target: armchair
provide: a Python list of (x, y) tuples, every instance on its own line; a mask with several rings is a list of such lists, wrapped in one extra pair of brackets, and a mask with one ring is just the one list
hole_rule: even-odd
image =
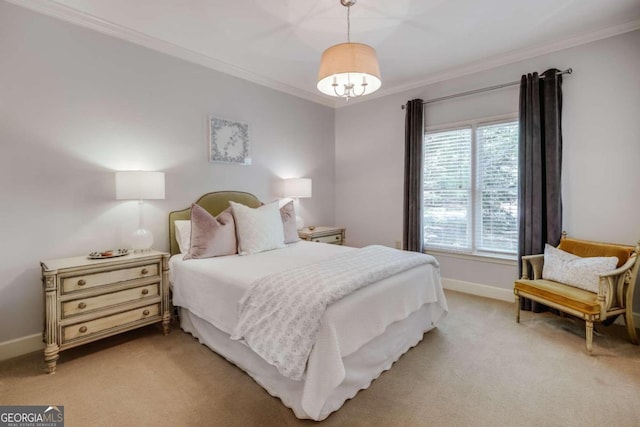
[(522, 278), (514, 283), (514, 289), (516, 308), (516, 322), (520, 323), (520, 298), (525, 297), (561, 311), (585, 320), (587, 352), (592, 353), (593, 322), (602, 322), (607, 325), (613, 322), (617, 316), (623, 315), (630, 340), (633, 344), (638, 345), (638, 339), (634, 325), (632, 305), (634, 289), (640, 262), (636, 262), (640, 249), (640, 241), (635, 247), (631, 246), (604, 243), (568, 238), (564, 231), (558, 249), (583, 257), (606, 256), (614, 256), (618, 258), (617, 267), (613, 270), (599, 275), (598, 292), (596, 293), (542, 278), (544, 255), (534, 255), (522, 256)]

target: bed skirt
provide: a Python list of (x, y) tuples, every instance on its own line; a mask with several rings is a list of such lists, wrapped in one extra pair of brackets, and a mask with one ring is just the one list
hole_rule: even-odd
[[(404, 319), (390, 324), (383, 333), (373, 339), (353, 353), (342, 359), (345, 371), (344, 380), (327, 395), (320, 396), (313, 390), (314, 384), (308, 377), (298, 382), (282, 376), (275, 367), (267, 363), (244, 344), (230, 339), (230, 336), (186, 309), (180, 307), (180, 321), (182, 329), (195, 337), (202, 343), (246, 372), (272, 396), (277, 397), (301, 419), (323, 420), (343, 405), (345, 401), (354, 397), (360, 390), (365, 389), (405, 353), (421, 341), (425, 332), (432, 330), (446, 312), (437, 301), (425, 304)], [(321, 408), (318, 412), (309, 408)], [(313, 401), (308, 397), (313, 395)]]

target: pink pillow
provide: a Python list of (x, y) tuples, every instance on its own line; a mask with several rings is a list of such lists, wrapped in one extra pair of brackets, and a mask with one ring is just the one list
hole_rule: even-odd
[(235, 227), (233, 216), (229, 207), (215, 218), (203, 208), (194, 203), (191, 208), (191, 237), (189, 250), (183, 259), (197, 259), (236, 254), (237, 252), (237, 245)]
[(280, 214), (282, 219), (284, 232), (284, 243), (291, 243), (298, 242), (300, 239), (297, 231), (296, 216), (294, 208), (294, 201), (290, 201), (280, 208)]

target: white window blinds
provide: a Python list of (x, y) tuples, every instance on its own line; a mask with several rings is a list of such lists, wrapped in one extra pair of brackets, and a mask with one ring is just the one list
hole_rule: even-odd
[(482, 253), (515, 254), (517, 250), (517, 205), (518, 155), (518, 121), (494, 123), (471, 122), (468, 126), (426, 133), (424, 148), (424, 240), (426, 248), (469, 253)]
[(425, 246), (461, 251), (469, 251), (471, 247), (471, 230), (469, 221), (471, 197), (471, 127), (427, 134), (425, 139), (424, 158), (424, 210)]
[(476, 195), (477, 217), (477, 249), (481, 251), (513, 253), (517, 252), (518, 230), (517, 216), (518, 210), (518, 122), (479, 125), (476, 132), (478, 152), (478, 166)]

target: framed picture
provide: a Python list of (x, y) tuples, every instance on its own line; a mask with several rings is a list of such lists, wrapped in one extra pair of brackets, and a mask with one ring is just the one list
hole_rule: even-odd
[(209, 161), (241, 165), (247, 165), (251, 164), (251, 160), (249, 156), (249, 128), (248, 124), (213, 116), (209, 116)]

